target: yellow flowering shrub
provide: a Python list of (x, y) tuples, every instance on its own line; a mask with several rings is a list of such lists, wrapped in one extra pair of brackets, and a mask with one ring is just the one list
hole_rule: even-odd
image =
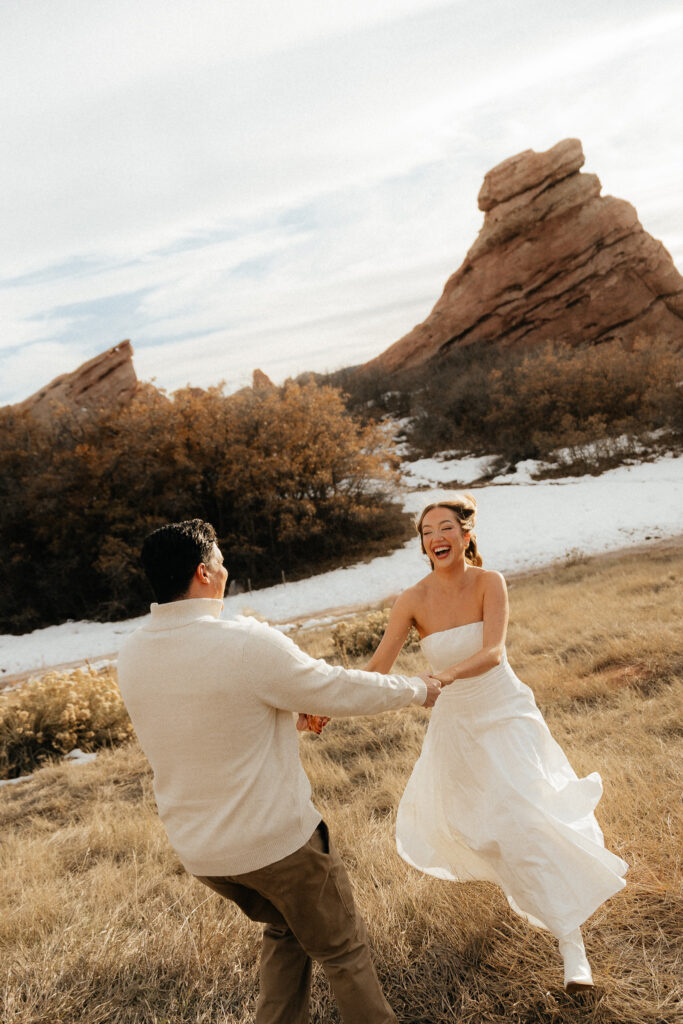
[(84, 667), (68, 672), (54, 671), (28, 681), (17, 688), (0, 692), (0, 778), (12, 778), (30, 772), (47, 760), (64, 754), (77, 747), (89, 752), (103, 746), (113, 746), (132, 737), (132, 726), (118, 689), (114, 667), (108, 666), (100, 670)]

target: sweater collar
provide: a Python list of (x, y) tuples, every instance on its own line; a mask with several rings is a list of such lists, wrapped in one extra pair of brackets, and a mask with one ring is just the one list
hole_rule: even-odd
[(150, 631), (160, 631), (182, 627), (200, 619), (212, 618), (219, 619), (224, 604), (220, 599), (198, 598), (190, 598), (161, 604), (152, 603), (150, 607), (151, 617), (143, 628)]

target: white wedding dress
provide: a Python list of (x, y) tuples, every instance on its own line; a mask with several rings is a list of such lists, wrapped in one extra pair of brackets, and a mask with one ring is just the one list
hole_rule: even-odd
[[(410, 864), (428, 874), (447, 880), (486, 880), (500, 885), (513, 909), (534, 924), (546, 928), (559, 939), (580, 926), (602, 902), (625, 886), (626, 863), (605, 849), (603, 836), (593, 813), (602, 793), (602, 782), (597, 772), (579, 780), (559, 745), (555, 742), (535, 703), (532, 691), (516, 677), (504, 655), (500, 665), (478, 676), (459, 680), (444, 688), (433, 709), (424, 744), (398, 808), (396, 834), (398, 852)], [(483, 647), (483, 622), (476, 622), (431, 634), (422, 640), (423, 650), (434, 671), (441, 671), (473, 655)]]

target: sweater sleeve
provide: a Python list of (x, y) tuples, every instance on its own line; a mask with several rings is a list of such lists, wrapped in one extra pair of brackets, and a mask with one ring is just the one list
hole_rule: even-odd
[(335, 717), (344, 717), (376, 713), (413, 704), (423, 705), (427, 696), (426, 683), (420, 678), (384, 674), (333, 666), (321, 659), (314, 659), (297, 647), (292, 640), (266, 624), (254, 624), (255, 628), (250, 630), (243, 649), (243, 668), (251, 689), (264, 702), (279, 709)]

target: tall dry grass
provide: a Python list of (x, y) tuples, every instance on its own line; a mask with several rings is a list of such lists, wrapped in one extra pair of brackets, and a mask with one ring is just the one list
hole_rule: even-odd
[[(560, 961), (553, 938), (514, 917), (497, 888), (484, 884), (447, 884), (409, 869), (394, 852), (393, 828), (396, 806), (422, 740), (429, 713), (420, 709), (331, 723), (321, 737), (302, 736), (302, 753), (321, 809), (346, 862), (371, 933), (378, 972), (400, 1021), (413, 1024), (532, 1022), (619, 1024), (675, 1024), (683, 1019), (681, 972), (681, 834), (681, 779), (683, 680), (678, 633), (683, 549), (590, 560), (512, 582), (509, 655), (514, 668), (535, 690), (554, 735), (562, 743), (579, 773), (599, 769), (606, 790), (598, 811), (608, 845), (631, 864), (627, 888), (598, 910), (584, 929), (598, 987), (593, 994), (571, 997), (563, 993)], [(46, 767), (28, 782), (0, 790), (1, 863), (0, 990), (2, 1024), (247, 1024), (254, 1016), (260, 929), (184, 873), (169, 846), (155, 812), (149, 770), (135, 743), (101, 753), (94, 765)], [(316, 974), (312, 1022), (330, 1024), (339, 1020), (323, 976)], [(300, 634), (315, 654), (334, 651), (330, 628)], [(415, 652), (400, 656), (406, 671), (425, 667)]]

